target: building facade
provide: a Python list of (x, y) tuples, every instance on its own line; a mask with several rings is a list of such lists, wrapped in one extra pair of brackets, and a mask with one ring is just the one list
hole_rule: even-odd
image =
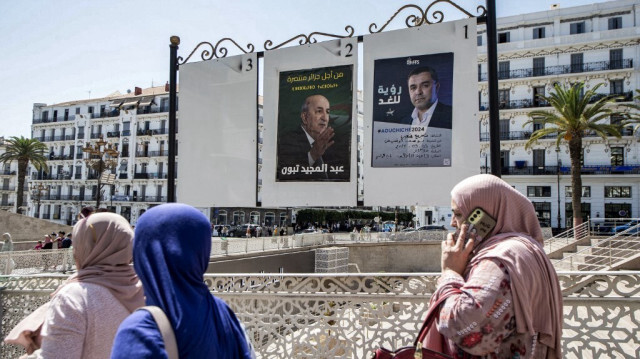
[[(567, 85), (583, 81), (588, 89), (601, 83), (598, 94), (617, 94), (622, 98), (614, 107), (632, 102), (635, 89), (640, 89), (640, 5), (635, 0), (622, 0), (568, 8), (555, 8), (545, 11), (498, 19), (499, 84), (501, 159), (503, 178), (532, 200), (543, 226), (565, 227), (571, 223), (570, 159), (566, 145), (555, 148), (555, 138), (544, 138), (527, 150), (525, 145), (531, 133), (540, 128), (541, 124), (523, 126), (533, 109), (552, 109), (536, 95), (548, 95), (555, 83)], [(139, 216), (149, 207), (167, 201), (168, 85), (146, 89), (138, 89), (124, 96), (117, 93), (104, 98), (76, 101), (54, 105), (34, 104), (32, 135), (50, 146), (49, 173), (30, 171), (29, 180), (47, 188), (40, 197), (30, 194), (28, 214), (69, 224), (83, 205), (94, 204), (98, 186), (96, 171), (87, 166), (83, 158), (82, 147), (101, 138), (119, 151), (118, 164), (111, 172), (116, 180), (104, 188), (103, 203), (135, 224)], [(625, 129), (621, 138), (586, 137), (583, 142), (583, 213), (585, 217), (640, 217), (640, 147), (632, 129)], [(489, 172), (488, 84), (487, 79), (486, 30), (482, 24), (478, 32), (478, 69), (479, 135), (481, 143), (479, 172)], [(211, 208), (204, 210), (215, 223), (243, 221), (261, 223), (281, 220), (288, 215), (280, 210), (256, 209)], [(415, 212), (419, 224), (449, 224), (450, 207), (417, 207)], [(363, 189), (361, 159), (362, 126), (358, 125), (359, 194), (361, 198)], [(608, 120), (613, 124), (621, 119), (615, 117)], [(6, 204), (13, 198), (8, 194)]]
[[(13, 161), (9, 163), (0, 163), (0, 210), (16, 212), (16, 204), (17, 190), (16, 192), (17, 183), (18, 161)], [(0, 154), (4, 153), (6, 146), (4, 137), (0, 137)], [(27, 196), (25, 192), (24, 200), (26, 203)]]

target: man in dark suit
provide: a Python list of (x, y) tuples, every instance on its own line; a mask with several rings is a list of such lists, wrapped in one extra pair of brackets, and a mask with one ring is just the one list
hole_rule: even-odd
[(452, 107), (438, 101), (438, 93), (440, 86), (437, 74), (431, 67), (423, 66), (415, 69), (408, 75), (408, 84), (410, 99), (415, 108), (410, 116), (403, 117), (400, 123), (415, 126), (425, 126), (429, 128), (436, 127), (434, 128), (452, 129)]
[(349, 142), (338, 139), (338, 145), (335, 140), (335, 131), (329, 124), (330, 104), (326, 97), (317, 94), (306, 97), (301, 110), (301, 125), (288, 133), (278, 136), (277, 161), (277, 180), (282, 181), (328, 180), (333, 181), (349, 181)]

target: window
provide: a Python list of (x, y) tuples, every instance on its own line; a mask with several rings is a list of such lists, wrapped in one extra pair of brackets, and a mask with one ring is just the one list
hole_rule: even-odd
[(542, 227), (551, 227), (551, 204), (548, 202), (532, 202), (533, 205), (536, 212), (537, 217)]
[(227, 212), (224, 210), (220, 210), (218, 214), (217, 220), (217, 224), (227, 225)]
[(498, 33), (498, 43), (506, 43), (510, 42), (510, 33), (508, 32), (501, 32), (503, 33)]
[[(571, 204), (570, 202), (565, 204), (565, 226), (568, 227), (573, 227), (573, 213), (572, 202)], [(589, 203), (581, 203), (581, 207), (582, 221), (586, 222), (591, 213), (591, 204)]]
[(622, 69), (623, 67), (623, 50), (621, 49), (613, 49), (609, 51), (609, 68), (612, 69)]
[[(591, 190), (590, 186), (582, 186), (582, 197), (591, 197)], [(570, 197), (572, 196), (572, 187), (570, 186), (565, 186), (565, 197), (569, 198)]]
[(545, 163), (545, 150), (543, 149), (534, 149), (532, 154), (533, 158), (533, 164), (534, 168), (543, 169), (544, 169)]
[(545, 86), (537, 86), (533, 87), (533, 103), (535, 107), (539, 107), (546, 106), (549, 104), (540, 96), (545, 96)]
[(542, 120), (538, 119), (534, 119), (533, 124), (533, 131), (535, 131), (540, 130), (544, 128), (544, 123)]
[(264, 222), (266, 226), (272, 226), (275, 222), (275, 214), (272, 212), (268, 212), (266, 213), (265, 214), (265, 222)]
[(537, 58), (533, 58), (533, 76), (544, 76), (545, 74), (545, 58), (543, 57), (539, 57)]
[(580, 34), (585, 33), (585, 22), (583, 21), (581, 22), (571, 23), (570, 26), (570, 34)]
[(478, 81), (482, 81), (482, 67), (479, 63), (477, 66), (478, 74)]
[(481, 46), (482, 44), (482, 35), (478, 35), (477, 38), (477, 46)]
[(80, 107), (76, 107), (75, 110), (75, 114), (80, 114)]
[(499, 122), (499, 130), (500, 140), (509, 140), (510, 132), (510, 120), (508, 119), (500, 119)]
[(608, 19), (608, 30), (621, 29), (622, 27), (622, 17), (614, 17)]
[(605, 218), (629, 218), (631, 215), (631, 204), (627, 203), (605, 203)]
[(527, 186), (527, 196), (530, 197), (551, 197), (551, 186)]
[(537, 28), (533, 28), (533, 39), (540, 39), (545, 38), (545, 28), (543, 27), (535, 27)]
[(506, 79), (510, 78), (510, 62), (508, 61), (500, 61), (498, 64), (498, 78), (501, 79)]
[(89, 114), (93, 114), (94, 110), (94, 107), (93, 106), (89, 106), (88, 108), (88, 112)]
[(508, 108), (510, 104), (510, 90), (508, 89), (498, 90), (499, 100), (499, 108), (504, 109), (504, 108)]
[(260, 213), (256, 211), (252, 211), (250, 214), (250, 223), (259, 225), (260, 223)]
[(69, 109), (65, 109), (64, 112), (64, 121), (68, 121), (69, 119)]
[(629, 186), (605, 186), (605, 198), (631, 198), (631, 187)]
[(624, 164), (624, 148), (622, 147), (611, 147), (611, 166), (623, 166)]
[(615, 80), (610, 80), (610, 94), (615, 95), (613, 94), (618, 95), (623, 94), (624, 90), (623, 89), (623, 80), (621, 79), (617, 79)]
[(571, 73), (574, 73), (583, 72), (583, 56), (582, 52), (577, 54), (571, 54)]
[(48, 113), (49, 115), (48, 111), (43, 111), (42, 114), (42, 120), (46, 122), (48, 119)]
[(238, 225), (244, 224), (245, 220), (244, 219), (245, 214), (244, 211), (234, 211), (233, 214), (233, 224)]
[(280, 226), (286, 226), (287, 222), (287, 213), (285, 212), (281, 212), (280, 215)]

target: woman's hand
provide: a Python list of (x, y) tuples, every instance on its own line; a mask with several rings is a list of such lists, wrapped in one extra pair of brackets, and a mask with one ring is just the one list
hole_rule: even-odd
[(469, 260), (469, 256), (473, 249), (475, 234), (470, 235), (468, 241), (465, 246), (465, 239), (468, 229), (468, 224), (463, 224), (461, 230), (455, 233), (449, 233), (446, 240), (442, 242), (442, 248), (441, 263), (442, 271), (451, 270), (456, 272), (462, 276)]

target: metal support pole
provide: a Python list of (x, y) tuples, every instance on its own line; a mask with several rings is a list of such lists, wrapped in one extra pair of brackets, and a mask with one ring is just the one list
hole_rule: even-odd
[(497, 37), (496, 12), (495, 0), (486, 0), (487, 12), (487, 19), (486, 23), (487, 33), (488, 74), (489, 103), (490, 147), (490, 153), (491, 173), (496, 176), (501, 177), (500, 150), (499, 123), (498, 75)]
[(177, 63), (177, 53), (180, 42), (180, 38), (177, 36), (170, 36), (170, 68), (169, 91), (169, 118), (168, 149), (168, 160), (167, 203), (176, 202), (175, 193), (175, 187), (176, 167), (175, 163), (176, 149), (176, 134), (177, 90), (176, 91), (178, 66)]

